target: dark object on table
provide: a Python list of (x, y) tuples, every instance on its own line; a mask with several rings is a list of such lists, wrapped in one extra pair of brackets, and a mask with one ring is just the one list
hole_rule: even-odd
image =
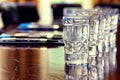
[[(37, 11), (37, 7), (36, 9), (35, 3), (34, 5), (32, 2), (28, 2), (24, 3), (5, 3), (1, 6), (3, 7), (2, 12), (2, 17), (4, 25), (5, 26), (7, 26), (17, 24), (29, 22), (35, 22), (39, 20), (39, 15)], [(5, 5), (7, 6), (4, 6)]]
[(18, 28), (18, 30), (22, 30), (26, 31), (24, 30), (29, 31), (63, 31), (63, 28), (51, 28), (47, 27), (49, 28), (39, 27), (37, 28)]
[(64, 43), (62, 39), (57, 40), (53, 39), (47, 39), (47, 41), (45, 41), (41, 39), (42, 40), (38, 39), (31, 39), (27, 38), (29, 39), (24, 38), (26, 39), (22, 38), (11, 39), (13, 38), (10, 39), (10, 37), (8, 41), (8, 39), (6, 39), (2, 40), (4, 39), (0, 40), (0, 45), (11, 45), (24, 46), (64, 46)]

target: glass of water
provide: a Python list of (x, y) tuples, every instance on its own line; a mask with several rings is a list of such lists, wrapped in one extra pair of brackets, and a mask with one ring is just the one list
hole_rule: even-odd
[(89, 33), (89, 24), (90, 16), (83, 16), (81, 15), (77, 16), (73, 14), (74, 15), (67, 15), (63, 17), (63, 22), (64, 26), (63, 30), (64, 36), (64, 41), (65, 47), (64, 45), (65, 53), (65, 80), (87, 80), (88, 76), (88, 55), (89, 51), (88, 47)]

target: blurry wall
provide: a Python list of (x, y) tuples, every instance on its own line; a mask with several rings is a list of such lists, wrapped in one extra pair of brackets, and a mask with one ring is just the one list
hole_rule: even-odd
[[(51, 4), (60, 4), (58, 3), (63, 4), (71, 4), (69, 3), (79, 4), (83, 7), (82, 8), (86, 9), (90, 9), (94, 8), (95, 5), (101, 3), (109, 3), (107, 4), (111, 3), (120, 4), (120, 0), (8, 0), (6, 1), (14, 2), (19, 2), (23, 3), (29, 1), (33, 2), (34, 4), (35, 2), (36, 7), (37, 5), (39, 16), (40, 14), (40, 18), (39, 23), (43, 24), (44, 25), (51, 25), (52, 23), (53, 21), (54, 23), (53, 17), (54, 17), (51, 7), (50, 9)], [(0, 0), (0, 1), (4, 1), (6, 0)]]
[[(120, 2), (120, 0), (89, 0), (94, 2), (94, 4), (99, 3), (115, 3), (119, 4)], [(82, 1), (85, 1), (83, 0), (51, 0), (49, 1), (58, 3), (63, 2), (78, 2), (78, 3)], [(31, 1), (37, 4), (38, 0), (0, 0), (0, 2), (5, 1), (18, 2), (20, 2)], [(86, 5), (87, 5), (87, 4), (86, 3)]]
[[(84, 4), (86, 5), (84, 6), (88, 6), (89, 3), (90, 5), (90, 6), (94, 6), (95, 4), (102, 3), (111, 3), (120, 4), (120, 0), (49, 0), (53, 3), (55, 2), (56, 3), (79, 3), (84, 5)], [(22, 2), (31, 1), (35, 3), (37, 5), (40, 3), (37, 3), (43, 0), (0, 0), (0, 2), (4, 1), (17, 2)], [(85, 4), (87, 2), (85, 1), (90, 1), (88, 2), (87, 3), (87, 4)], [(88, 7), (88, 8), (89, 8), (90, 7)]]
[(24, 2), (31, 1), (37, 5), (37, 1), (39, 0), (8, 0), (6, 1), (15, 2), (19, 2), (23, 3)]
[(108, 3), (120, 4), (120, 0), (94, 0), (94, 4), (101, 3), (107, 3), (110, 4)]
[(0, 0), (0, 2), (3, 2), (7, 0), (5, 0)]

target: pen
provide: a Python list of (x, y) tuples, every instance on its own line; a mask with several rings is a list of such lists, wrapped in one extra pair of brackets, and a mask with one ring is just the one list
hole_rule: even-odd
[(1, 38), (0, 41), (3, 42), (40, 42), (44, 43), (49, 42), (58, 42), (60, 40), (49, 39), (39, 38), (41, 39), (33, 38)]
[(20, 30), (29, 30), (42, 31), (55, 31), (55, 30), (59, 31), (63, 31), (63, 28), (45, 28), (39, 27), (37, 28), (17, 28)]
[(35, 40), (32, 40), (20, 39), (6, 38), (4, 40), (4, 37), (1, 41), (0, 39), (0, 45), (10, 45), (15, 46), (13, 45), (18, 46), (64, 46), (63, 40), (41, 40), (43, 39), (37, 40), (39, 39)]
[(58, 26), (58, 24), (57, 27), (53, 27), (55, 26), (57, 25), (52, 25), (54, 26), (52, 27), (42, 26), (36, 25), (38, 26), (36, 27), (29, 27), (32, 26), (37, 26), (35, 25), (33, 25), (29, 23), (22, 23), (24, 24), (20, 24), (18, 27), (19, 30), (29, 30), (42, 31), (55, 31), (55, 30), (59, 31), (63, 31), (63, 28)]
[(55, 36), (54, 36), (50, 38), (49, 38), (46, 36), (16, 36), (6, 35), (2, 35), (1, 34), (0, 39), (3, 38), (33, 38), (40, 39), (38, 38), (49, 39), (62, 39), (62, 37), (57, 36), (59, 37)]

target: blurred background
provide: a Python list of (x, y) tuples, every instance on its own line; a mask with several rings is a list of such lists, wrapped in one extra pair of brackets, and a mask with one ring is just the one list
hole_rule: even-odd
[(63, 8), (68, 7), (79, 7), (85, 9), (93, 9), (96, 5), (103, 6), (109, 6), (113, 7), (118, 8), (120, 7), (120, 0), (0, 0), (0, 13), (1, 11), (0, 15), (1, 19), (0, 20), (0, 27), (7, 26), (15, 24), (25, 23), (32, 22), (36, 22), (40, 24), (41, 25), (47, 26), (56, 25), (62, 26), (62, 22), (61, 19), (63, 15)]

